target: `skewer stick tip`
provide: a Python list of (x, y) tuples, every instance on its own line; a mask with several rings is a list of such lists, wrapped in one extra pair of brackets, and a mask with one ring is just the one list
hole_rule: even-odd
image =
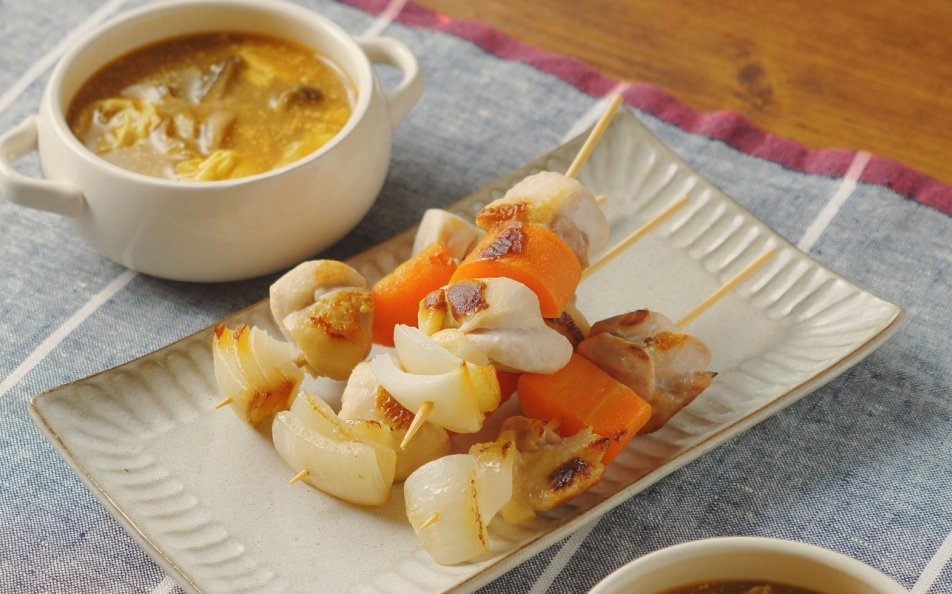
[(587, 267), (582, 274), (582, 280), (586, 279), (645, 235), (663, 222), (678, 210), (687, 204), (689, 198), (685, 196), (672, 203), (616, 244), (607, 250)]
[(420, 526), (419, 529), (422, 530), (440, 520), (440, 512), (434, 512), (431, 516), (424, 521)]
[(214, 407), (215, 409), (219, 409), (224, 407), (232, 403), (234, 399), (230, 396), (227, 396), (217, 403), (216, 403)]
[(289, 484), (293, 484), (301, 480), (306, 477), (310, 472), (306, 469), (302, 469), (289, 480)]
[(775, 256), (777, 250), (774, 248), (769, 248), (732, 278), (726, 282), (676, 323), (678, 328), (682, 329), (688, 325), (723, 297), (743, 282)]
[(590, 133), (579, 152), (565, 174), (568, 177), (576, 177), (603, 134), (622, 101), (622, 94), (616, 94), (612, 98), (608, 106)]
[(432, 410), (434, 403), (431, 401), (425, 401), (416, 413), (412, 422), (400, 445), (400, 450), (405, 450), (407, 445), (422, 426)]

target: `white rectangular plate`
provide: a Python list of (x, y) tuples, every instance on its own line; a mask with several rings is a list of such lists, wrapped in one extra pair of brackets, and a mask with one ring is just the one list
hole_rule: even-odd
[[(212, 408), (219, 398), (213, 374), (210, 328), (122, 366), (36, 396), (30, 404), (34, 419), (86, 484), (152, 556), (189, 592), (286, 592), (328, 587), (341, 592), (463, 592), (484, 584), (688, 462), (824, 384), (867, 355), (896, 330), (904, 316), (902, 309), (844, 280), (792, 246), (670, 152), (625, 109), (617, 115), (579, 177), (594, 193), (608, 196), (605, 207), (615, 243), (680, 196), (689, 195), (691, 203), (582, 284), (576, 303), (591, 321), (639, 308), (655, 309), (676, 320), (770, 247), (778, 255), (686, 329), (711, 345), (717, 377), (709, 389), (657, 433), (636, 439), (612, 464), (601, 483), (582, 497), (525, 525), (510, 528), (497, 521), (491, 527), (493, 556), (477, 563), (451, 567), (438, 566), (422, 551), (404, 515), (402, 490), (397, 486), (390, 504), (368, 510), (343, 503), (301, 484), (288, 485), (289, 473), (264, 435), (239, 422), (233, 414)], [(456, 203), (454, 210), (469, 217), (525, 175), (543, 169), (565, 171), (581, 145), (580, 137)], [(413, 231), (408, 231), (351, 260), (372, 283), (408, 256)], [(225, 320), (231, 326), (243, 320), (274, 332), (266, 300)]]

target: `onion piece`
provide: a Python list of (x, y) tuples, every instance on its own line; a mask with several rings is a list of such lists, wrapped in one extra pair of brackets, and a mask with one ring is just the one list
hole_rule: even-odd
[(394, 344), (397, 356), (403, 368), (410, 373), (430, 375), (442, 374), (451, 372), (458, 368), (462, 360), (447, 349), (425, 335), (417, 328), (402, 324), (397, 324), (394, 329)]
[(448, 565), (470, 561), (488, 552), (488, 532), (480, 512), (477, 493), (477, 458), (466, 453), (446, 456), (422, 466), (407, 478), (404, 487), (407, 516), (423, 547), (437, 563)]
[(324, 400), (311, 392), (302, 392), (287, 412), (276, 416), (272, 429), (272, 436), (278, 453), (294, 471), (307, 470), (306, 482), (319, 489), (345, 500), (364, 505), (374, 505), (387, 501), (394, 478), (396, 454), (390, 429), (373, 421), (342, 421)]
[(456, 329), (449, 328), (435, 332), (429, 338), (458, 357), (472, 364), (482, 366), (490, 364), (490, 360), (480, 348), (467, 338), (467, 335)]
[[(370, 362), (362, 362), (355, 367), (342, 394), (339, 418), (346, 420), (352, 419), (356, 422), (377, 422), (390, 429), (393, 443), (401, 443), (413, 419), (413, 413), (406, 409), (382, 388), (373, 373)], [(403, 448), (396, 448), (397, 459), (394, 482), (402, 481), (423, 464), (449, 454), (452, 449), (448, 433), (442, 428), (429, 422), (424, 422), (412, 440)]]
[(501, 392), (495, 369), (490, 365), (478, 367), (462, 360), (455, 370), (446, 373), (430, 375), (410, 373), (402, 369), (393, 354), (385, 353), (374, 357), (371, 361), (373, 371), (381, 385), (404, 407), (416, 414), (426, 401), (434, 404), (427, 420), (451, 431), (458, 433), (473, 433), (481, 428), (486, 413), (497, 408), (501, 399)]
[(223, 396), (230, 399), (231, 408), (239, 418), (253, 425), (269, 420), (275, 412), (287, 408), (295, 398), (304, 375), (294, 363), (290, 345), (272, 338), (263, 330), (241, 324), (233, 330), (219, 323), (215, 328), (213, 343), (213, 361), (216, 381)]
[(470, 448), (469, 454), (458, 454), (446, 456), (422, 466), (407, 478), (404, 488), (407, 516), (424, 548), (439, 564), (453, 564), (473, 560), (489, 551), (487, 527), (499, 511), (508, 504), (512, 496), (514, 473), (519, 455), (513, 441), (504, 439), (494, 442), (477, 444)]
[(477, 492), (477, 500), (481, 517), (486, 525), (509, 503), (513, 495), (514, 474), (519, 460), (519, 453), (513, 441), (509, 439), (501, 439), (493, 442), (473, 444), (468, 453), (476, 458), (477, 466), (476, 476)]

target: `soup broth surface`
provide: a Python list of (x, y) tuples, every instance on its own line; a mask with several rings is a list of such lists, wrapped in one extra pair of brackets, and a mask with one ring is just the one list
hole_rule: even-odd
[(335, 65), (310, 48), (269, 36), (224, 32), (218, 32), (170, 39), (136, 50), (103, 67), (82, 86), (67, 111), (67, 123), (80, 141), (99, 156), (123, 168), (156, 177), (183, 180), (220, 180), (254, 175), (294, 162), (321, 147), (337, 134), (349, 118), (354, 97), (353, 85)]
[(816, 591), (795, 586), (759, 581), (737, 581), (725, 580), (678, 587), (661, 592), (658, 594), (822, 594)]

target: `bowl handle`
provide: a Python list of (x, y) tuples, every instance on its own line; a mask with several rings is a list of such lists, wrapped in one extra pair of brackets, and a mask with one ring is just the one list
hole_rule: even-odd
[(424, 77), (419, 61), (409, 48), (401, 42), (391, 38), (379, 37), (364, 37), (355, 39), (373, 64), (381, 63), (393, 66), (403, 71), (403, 77), (393, 90), (387, 93), (391, 127), (396, 128), (402, 120), (421, 97), (424, 87)]
[(76, 218), (83, 212), (85, 201), (82, 193), (73, 184), (42, 179), (36, 179), (23, 175), (14, 169), (13, 164), (16, 160), (30, 152), (37, 150), (37, 116), (30, 116), (17, 126), (0, 136), (0, 193), (13, 203), (26, 207)]

